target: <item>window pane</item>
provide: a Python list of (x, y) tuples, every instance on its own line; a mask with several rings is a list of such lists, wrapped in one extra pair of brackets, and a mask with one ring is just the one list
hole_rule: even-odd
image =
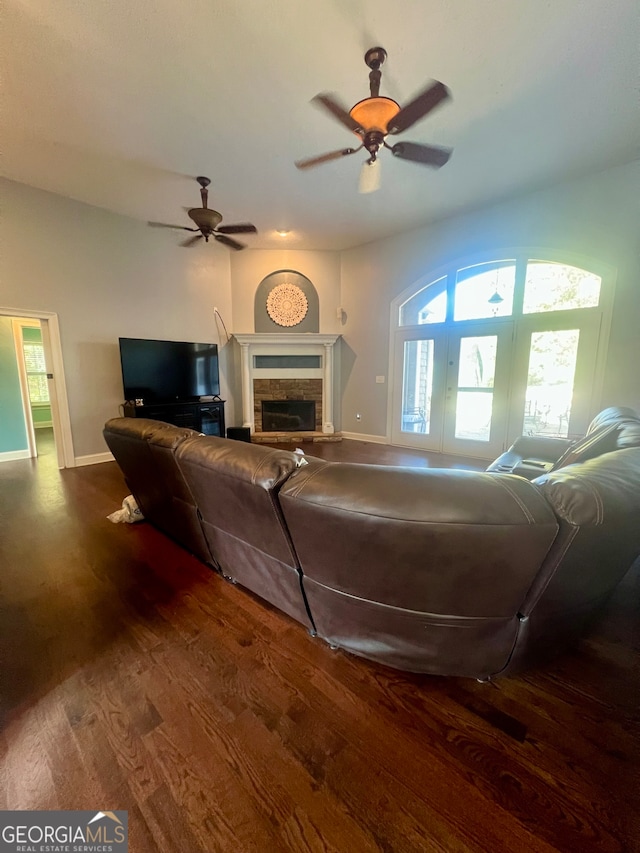
[(575, 267), (557, 263), (538, 261), (530, 261), (527, 265), (523, 307), (524, 314), (598, 306), (601, 284), (601, 277)]
[(441, 323), (445, 321), (446, 317), (447, 296), (446, 291), (446, 277), (442, 277), (423, 288), (400, 307), (399, 322), (401, 326), (426, 324), (431, 323)]
[(458, 270), (456, 277), (454, 308), (454, 317), (456, 321), (508, 316), (512, 315), (515, 278), (515, 260), (506, 260), (495, 262), (480, 264)]
[(456, 409), (455, 438), (479, 441), (489, 441), (490, 437), (493, 402), (493, 394), (491, 390), (494, 384), (497, 350), (497, 336), (485, 336), (463, 337), (460, 342)]
[(497, 336), (463, 337), (460, 342), (460, 349), (458, 383), (458, 388), (492, 388), (494, 383), (497, 346)]
[(39, 343), (23, 343), (25, 362), (27, 372), (37, 372), (46, 373), (43, 344)]
[(430, 430), (430, 418), (433, 387), (434, 340), (405, 341), (404, 349), (403, 394), (402, 400), (401, 431), (428, 434)]
[(573, 393), (579, 338), (579, 329), (571, 330), (551, 331), (532, 334), (531, 341), (525, 406), (524, 433), (533, 435), (537, 434), (561, 437), (567, 437)]
[(493, 393), (458, 392), (456, 408), (456, 417), (455, 438), (489, 442), (490, 435), (493, 401)]
[(27, 378), (29, 394), (29, 398), (32, 403), (44, 403), (49, 402), (48, 383), (47, 385), (46, 375), (42, 374), (29, 374)]

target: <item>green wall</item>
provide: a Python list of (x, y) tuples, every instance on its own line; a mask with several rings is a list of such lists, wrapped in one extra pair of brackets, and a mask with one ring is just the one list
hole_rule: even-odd
[(0, 317), (0, 453), (29, 449), (23, 411), (18, 371), (11, 319), (6, 317)]
[(23, 326), (22, 330), (22, 334), (23, 340), (27, 342), (31, 342), (42, 343), (42, 333), (40, 327), (30, 326)]

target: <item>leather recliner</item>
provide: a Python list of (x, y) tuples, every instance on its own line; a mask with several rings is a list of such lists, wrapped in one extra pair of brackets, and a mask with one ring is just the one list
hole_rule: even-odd
[(574, 462), (587, 460), (601, 454), (626, 447), (640, 445), (640, 418), (632, 409), (623, 407), (609, 407), (598, 414), (591, 422), (584, 438), (576, 440), (543, 436), (525, 435), (520, 437), (485, 470), (492, 472), (516, 474), (532, 480), (544, 474)]
[(198, 435), (166, 425), (149, 426), (136, 419), (109, 420), (104, 433), (141, 507), (152, 506), (151, 522), (170, 535), (184, 538), (183, 521), (176, 527), (168, 516), (174, 484), (147, 452), (160, 439), (170, 448), (179, 478), (192, 500), (187, 518), (198, 520), (212, 564), (319, 635), (331, 645), (383, 664), (409, 671), (482, 678), (516, 671), (563, 650), (580, 635), (640, 553), (640, 432), (630, 417), (628, 431), (616, 430), (616, 441), (624, 440), (627, 446), (559, 468), (533, 481), (503, 473), (409, 468), (329, 462), (263, 446)]

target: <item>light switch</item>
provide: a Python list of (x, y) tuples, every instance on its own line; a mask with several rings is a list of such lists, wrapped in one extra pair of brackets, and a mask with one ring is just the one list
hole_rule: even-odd
[(375, 379), (376, 383), (379, 384), (384, 384), (385, 382), (385, 376), (383, 375), (377, 375)]

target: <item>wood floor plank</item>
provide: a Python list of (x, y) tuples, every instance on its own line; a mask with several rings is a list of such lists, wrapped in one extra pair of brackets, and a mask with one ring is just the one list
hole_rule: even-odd
[[(44, 460), (0, 464), (0, 808), (127, 809), (132, 853), (375, 853), (503, 853), (601, 853), (633, 853), (640, 850), (640, 562), (626, 577), (583, 642), (545, 667), (489, 684), (400, 673), (333, 650), (287, 616), (223, 579), (148, 524), (113, 525), (106, 519), (128, 491), (114, 462), (59, 472)], [(440, 463), (433, 455), (345, 440), (309, 450), (325, 458), (429, 467)]]

